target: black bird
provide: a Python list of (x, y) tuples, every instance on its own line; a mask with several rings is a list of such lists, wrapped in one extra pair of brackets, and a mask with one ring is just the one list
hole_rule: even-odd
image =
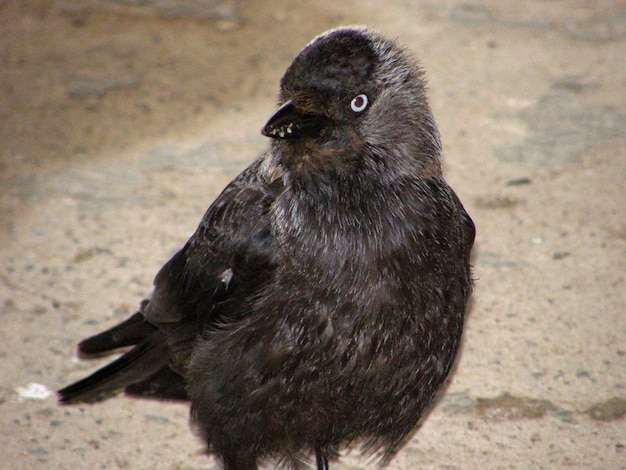
[(191, 423), (227, 469), (252, 470), (263, 460), (300, 470), (313, 455), (320, 470), (352, 444), (387, 463), (411, 433), (448, 374), (459, 346), (471, 284), (470, 254), (475, 226), (456, 195), (442, 177), (439, 134), (426, 98), (423, 71), (403, 48), (365, 28), (339, 28), (320, 35), (302, 50), (281, 79), (278, 109), (261, 132), (272, 139), (270, 149), (232, 181), (209, 208), (191, 239), (156, 275), (154, 293), (128, 321), (79, 344), (80, 356), (98, 355), (121, 347), (134, 346), (117, 360), (83, 380), (58, 391), (61, 403), (98, 400), (123, 387), (131, 395), (191, 400)]

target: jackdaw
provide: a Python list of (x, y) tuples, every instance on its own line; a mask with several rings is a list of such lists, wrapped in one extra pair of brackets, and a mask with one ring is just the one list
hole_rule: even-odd
[(470, 257), (475, 232), (473, 222), (442, 176), (440, 137), (426, 98), (424, 73), (403, 47), (368, 29), (351, 27), (331, 30), (317, 37), (298, 54), (280, 82), (279, 107), (261, 131), (272, 140), (269, 150), (232, 181), (208, 209), (191, 239), (157, 274), (152, 295), (129, 320), (79, 344), (79, 356), (88, 357), (131, 345), (130, 350), (94, 374), (57, 392), (62, 403), (99, 400), (122, 388), (130, 395), (191, 401), (191, 424), (227, 470), (254, 470), (262, 460), (298, 470), (312, 457), (321, 470), (351, 444), (388, 462), (410, 435), (451, 369), (461, 339), (467, 302), (472, 288)]

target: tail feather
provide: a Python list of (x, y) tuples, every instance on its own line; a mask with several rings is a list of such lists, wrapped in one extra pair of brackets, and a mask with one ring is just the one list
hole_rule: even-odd
[(126, 395), (141, 398), (151, 398), (163, 400), (182, 401), (189, 401), (184, 379), (180, 374), (175, 372), (168, 364), (145, 380), (126, 386), (124, 391)]
[(168, 347), (163, 334), (157, 330), (133, 348), (114, 361), (85, 378), (58, 391), (58, 398), (60, 403), (92, 402), (101, 400), (116, 392), (128, 386), (145, 380), (168, 364), (169, 360), (169, 354)]
[(101, 333), (88, 338), (80, 342), (78, 346), (78, 355), (82, 358), (91, 358), (101, 356), (113, 352), (117, 349), (138, 344), (146, 338), (156, 331), (156, 327), (146, 322), (142, 313), (137, 312), (125, 321)]

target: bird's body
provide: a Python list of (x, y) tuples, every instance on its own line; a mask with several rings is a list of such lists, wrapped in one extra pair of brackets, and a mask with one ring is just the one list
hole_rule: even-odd
[(281, 79), (280, 107), (262, 132), (273, 138), (271, 149), (237, 177), (211, 205), (191, 240), (158, 273), (152, 298), (121, 332), (106, 333), (80, 343), (83, 356), (131, 343), (138, 345), (107, 368), (59, 392), (63, 402), (93, 399), (125, 386), (132, 394), (190, 399), (193, 425), (227, 469), (254, 470), (258, 462), (270, 458), (296, 469), (314, 454), (322, 470), (345, 446), (356, 443), (389, 459), (412, 430), (448, 374), (459, 346), (471, 284), (469, 258), (474, 236), (474, 225), (455, 194), (441, 177), (439, 136), (425, 97), (422, 72), (398, 46), (375, 33), (361, 28), (345, 28), (327, 32), (305, 47)]

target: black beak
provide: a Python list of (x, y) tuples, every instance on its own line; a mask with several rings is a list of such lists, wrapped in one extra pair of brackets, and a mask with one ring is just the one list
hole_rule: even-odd
[(293, 139), (318, 136), (323, 126), (323, 116), (300, 113), (295, 107), (291, 101), (287, 101), (272, 115), (262, 130), (261, 133), (265, 136), (276, 139)]

